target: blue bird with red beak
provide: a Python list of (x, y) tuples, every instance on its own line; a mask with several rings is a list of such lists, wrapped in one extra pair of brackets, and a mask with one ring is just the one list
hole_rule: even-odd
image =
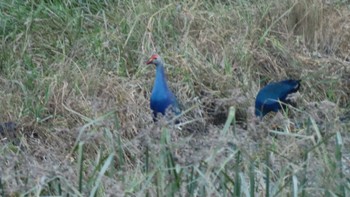
[(147, 62), (146, 64), (154, 64), (156, 67), (156, 74), (150, 100), (150, 107), (153, 112), (153, 118), (155, 122), (157, 120), (157, 116), (160, 112), (164, 116), (169, 108), (175, 115), (179, 115), (181, 112), (179, 105), (176, 98), (168, 86), (164, 68), (164, 63), (162, 59), (158, 54), (153, 54)]
[(277, 112), (283, 108), (284, 109), (286, 108), (286, 104), (290, 104), (290, 100), (288, 98), (289, 95), (298, 91), (300, 87), (300, 84), (301, 80), (294, 80), (288, 79), (290, 80), (285, 80), (277, 82), (270, 83), (264, 87), (258, 92), (255, 103), (255, 114), (256, 116), (261, 118), (271, 111)]

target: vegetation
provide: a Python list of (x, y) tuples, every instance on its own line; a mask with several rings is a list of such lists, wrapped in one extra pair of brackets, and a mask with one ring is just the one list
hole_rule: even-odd
[[(213, 0), (195, 1), (153, 0), (141, 1), (43, 0), (21, 1), (4, 0), (0, 2), (0, 112), (1, 122), (12, 121), (19, 123), (15, 133), (0, 135), (0, 196), (255, 196), (350, 196), (350, 131), (349, 127), (350, 93), (350, 8), (346, 1), (335, 0), (325, 3), (319, 0), (277, 0), (237, 1)], [(152, 53), (159, 53), (165, 60), (169, 84), (184, 107), (181, 129), (168, 124), (165, 119), (153, 124), (149, 101), (155, 71), (153, 66), (144, 64)], [(267, 83), (287, 78), (302, 79), (300, 94), (296, 98), (298, 105), (281, 114), (271, 114), (259, 122), (253, 114), (255, 96), (260, 88)]]

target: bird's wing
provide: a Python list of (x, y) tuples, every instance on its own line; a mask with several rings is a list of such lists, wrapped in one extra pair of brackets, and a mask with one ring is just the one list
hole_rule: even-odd
[(183, 105), (180, 103), (179, 102), (177, 98), (176, 99), (175, 95), (172, 95), (172, 100), (173, 110), (176, 115), (179, 115), (181, 113), (181, 109), (183, 109)]

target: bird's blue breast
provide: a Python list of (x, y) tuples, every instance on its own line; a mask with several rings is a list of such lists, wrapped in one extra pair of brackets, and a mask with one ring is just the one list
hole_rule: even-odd
[(150, 104), (150, 106), (153, 112), (155, 117), (156, 117), (158, 113), (162, 113), (164, 116), (166, 111), (170, 106), (176, 107), (176, 100), (174, 96), (171, 92), (154, 89), (152, 92)]
[(156, 75), (156, 77), (153, 88), (150, 101), (150, 106), (153, 112), (155, 118), (159, 112), (160, 113), (164, 115), (165, 115), (166, 110), (171, 106), (172, 106), (173, 110), (177, 115), (179, 111), (178, 104), (176, 98), (170, 90), (167, 85), (166, 79), (165, 77), (164, 70), (163, 66), (157, 66)]
[(260, 116), (262, 117), (268, 113), (272, 111), (276, 112), (282, 108), (280, 102), (285, 103), (289, 103), (286, 99), (289, 94), (296, 92), (299, 88), (300, 84), (300, 80), (286, 80), (278, 82), (272, 83), (271, 83), (267, 85), (259, 91), (259, 92), (256, 98), (255, 107), (255, 112), (256, 116)]

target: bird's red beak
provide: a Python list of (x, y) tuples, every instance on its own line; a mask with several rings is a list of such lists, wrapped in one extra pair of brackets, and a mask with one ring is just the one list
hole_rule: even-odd
[(151, 62), (155, 59), (151, 57), (146, 63), (147, 65), (153, 63)]

